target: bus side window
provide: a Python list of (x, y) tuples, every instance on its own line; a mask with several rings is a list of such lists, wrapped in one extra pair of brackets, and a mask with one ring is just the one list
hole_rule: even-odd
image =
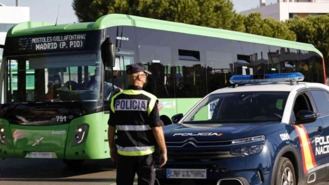
[(175, 81), (175, 92), (177, 97), (185, 98), (186, 97), (200, 97), (205, 95), (206, 93), (206, 84), (204, 80), (206, 79), (206, 68), (200, 64), (196, 64), (191, 66), (182, 64), (181, 66), (176, 66)]
[(147, 90), (150, 90), (152, 93), (157, 94), (158, 97), (169, 97), (168, 80), (165, 72), (167, 67), (169, 66), (164, 66), (163, 64), (159, 63), (151, 63), (149, 66), (148, 70), (154, 74), (154, 75), (149, 76), (148, 81), (147, 87), (148, 85)]
[[(116, 87), (123, 89), (125, 88), (127, 83), (126, 72), (126, 66), (131, 64), (134, 63), (134, 59), (133, 52), (129, 51), (121, 51), (116, 58), (115, 63), (113, 69), (113, 79), (109, 78), (104, 80), (110, 83), (112, 83), (113, 82)], [(120, 53), (130, 53), (128, 54), (130, 55), (126, 55)]]

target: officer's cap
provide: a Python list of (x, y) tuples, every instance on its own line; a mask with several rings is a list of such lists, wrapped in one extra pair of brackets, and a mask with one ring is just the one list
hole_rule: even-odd
[(128, 74), (132, 74), (140, 72), (143, 72), (149, 75), (153, 74), (152, 73), (144, 68), (143, 64), (139, 63), (134, 63), (136, 64), (127, 65), (126, 68), (126, 73)]

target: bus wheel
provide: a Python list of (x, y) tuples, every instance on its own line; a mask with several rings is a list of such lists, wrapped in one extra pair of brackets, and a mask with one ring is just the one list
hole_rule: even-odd
[(276, 170), (276, 174), (275, 185), (297, 185), (295, 170), (293, 165), (289, 159), (285, 157), (281, 157), (279, 160), (278, 169)]
[(82, 165), (84, 161), (85, 160), (63, 160), (63, 161), (66, 165), (68, 167), (73, 169), (80, 168)]

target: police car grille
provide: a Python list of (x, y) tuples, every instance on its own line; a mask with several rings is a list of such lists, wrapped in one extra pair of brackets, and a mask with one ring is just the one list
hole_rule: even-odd
[(177, 160), (205, 159), (209, 160), (221, 158), (228, 158), (233, 156), (230, 153), (230, 151), (226, 151), (227, 148), (229, 146), (233, 143), (230, 140), (226, 141), (221, 141), (201, 140), (201, 141), (194, 137), (192, 137), (184, 140), (178, 141), (167, 141), (168, 154), (170, 159)]
[(190, 151), (170, 151), (169, 149), (168, 153), (169, 159), (174, 160), (181, 160), (202, 159), (206, 159), (208, 160), (222, 158), (228, 158), (233, 157), (230, 153), (229, 151)]

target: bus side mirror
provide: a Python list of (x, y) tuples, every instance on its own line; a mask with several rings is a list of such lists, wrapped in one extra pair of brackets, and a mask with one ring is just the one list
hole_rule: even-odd
[(302, 124), (314, 122), (317, 118), (317, 114), (312, 111), (306, 110), (301, 110), (297, 112), (296, 117), (296, 123), (298, 124)]
[(182, 113), (178, 113), (180, 114), (177, 114), (173, 116), (172, 116), (171, 120), (172, 118), (172, 123), (177, 123), (183, 118), (183, 114)]
[(102, 42), (101, 49), (101, 55), (104, 66), (114, 67), (113, 66), (115, 58), (115, 46), (111, 43), (110, 38), (107, 37), (103, 43)]

